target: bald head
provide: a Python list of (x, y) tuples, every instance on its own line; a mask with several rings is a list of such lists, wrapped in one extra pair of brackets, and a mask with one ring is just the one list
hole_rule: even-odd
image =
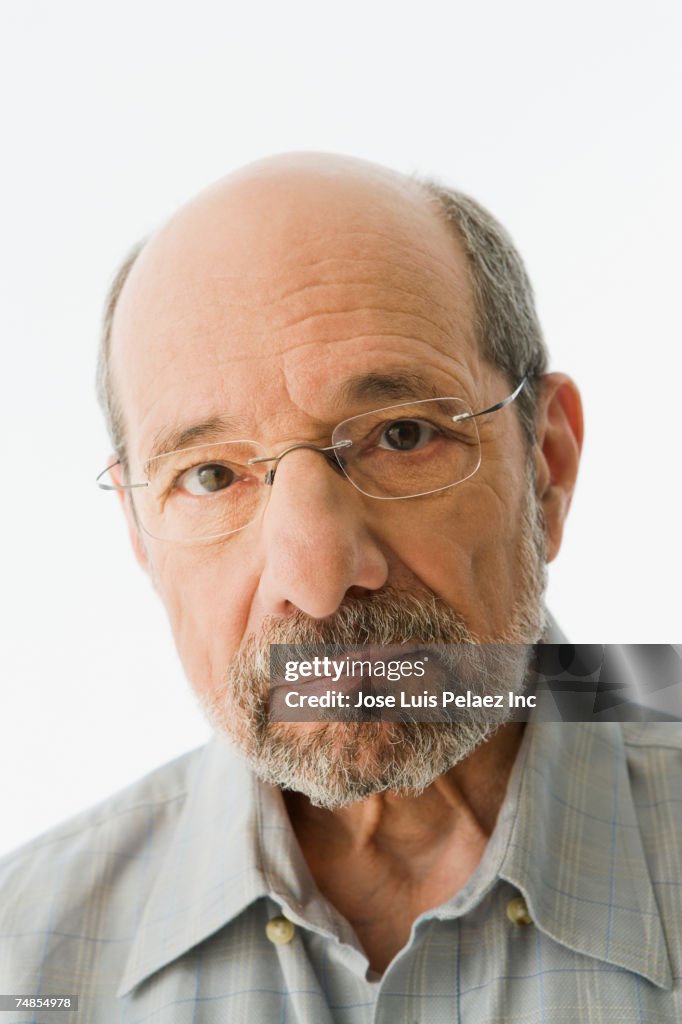
[[(445, 353), (450, 338), (479, 346), (482, 355), (512, 378), (544, 368), (544, 355), (528, 283), (521, 262), (502, 228), (470, 199), (363, 161), (323, 154), (288, 154), (255, 163), (224, 178), (183, 207), (125, 265), (111, 293), (100, 368), (102, 391), (118, 455), (125, 457), (125, 438), (144, 431), (150, 380), (163, 380), (168, 366), (185, 366), (185, 380), (202, 354), (195, 341), (201, 338), (219, 366), (221, 344), (237, 345), (239, 358), (267, 360), (273, 352), (302, 351), (305, 344), (343, 345), (345, 338), (419, 338), (425, 326)], [(296, 371), (305, 380), (304, 359)], [(137, 372), (142, 357), (146, 372)]]
[(444, 235), (423, 188), (404, 176), (368, 162), (325, 154), (302, 153), (278, 156), (254, 163), (221, 179), (181, 208), (145, 247), (145, 261), (187, 257), (199, 272), (203, 271), (202, 260), (221, 260), (231, 252), (248, 273), (269, 252), (288, 258), (296, 247), (323, 240), (330, 245), (330, 232), (361, 235), (377, 229), (385, 234), (410, 234), (414, 243), (414, 229)]

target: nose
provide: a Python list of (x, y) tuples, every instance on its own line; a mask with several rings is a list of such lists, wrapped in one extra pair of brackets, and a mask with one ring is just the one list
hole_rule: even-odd
[(324, 454), (302, 448), (289, 452), (279, 465), (261, 523), (262, 566), (258, 592), (264, 614), (282, 616), (295, 609), (317, 619), (325, 618), (335, 613), (348, 594), (381, 589), (388, 579), (388, 563), (375, 534), (369, 528), (366, 501)]

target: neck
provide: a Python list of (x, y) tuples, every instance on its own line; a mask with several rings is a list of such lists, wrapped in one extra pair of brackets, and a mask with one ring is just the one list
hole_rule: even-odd
[(479, 863), (496, 822), (523, 733), (524, 723), (512, 723), (501, 728), (467, 758), (435, 781), (419, 796), (384, 791), (335, 811), (314, 807), (302, 794), (285, 793), (286, 806), (304, 856), (320, 891), (353, 925), (374, 969), (382, 970), (406, 941), (414, 918), (452, 897), (465, 883)]

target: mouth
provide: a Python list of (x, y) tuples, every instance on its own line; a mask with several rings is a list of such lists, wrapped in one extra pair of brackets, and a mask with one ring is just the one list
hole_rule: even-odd
[(289, 679), (283, 674), (280, 651), (277, 657), (278, 665), (274, 666), (271, 654), (271, 691), (304, 689), (311, 695), (334, 689), (345, 692), (364, 687), (369, 688), (376, 682), (390, 686), (402, 681), (389, 676), (388, 668), (391, 663), (395, 674), (397, 664), (404, 668), (406, 680), (410, 678), (416, 662), (428, 663), (430, 657), (437, 661), (435, 648), (422, 645), (406, 643), (389, 645), (373, 644), (351, 647), (332, 645), (295, 645), (297, 654), (303, 651), (307, 657), (287, 658), (287, 666), (298, 665), (298, 670)]

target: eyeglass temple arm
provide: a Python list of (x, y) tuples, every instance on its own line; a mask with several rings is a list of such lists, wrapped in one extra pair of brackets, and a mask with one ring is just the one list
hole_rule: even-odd
[(475, 413), (463, 413), (452, 418), (454, 422), (460, 422), (469, 419), (475, 418), (498, 411), (507, 406), (515, 400), (527, 382), (530, 375), (526, 374), (512, 393), (499, 402), (485, 409)]
[[(291, 451), (298, 449), (308, 449), (318, 451), (323, 453), (332, 452), (336, 453), (338, 449), (352, 446), (352, 441), (345, 440), (335, 444), (324, 447), (303, 443), (292, 445), (276, 456), (268, 456), (252, 458), (247, 461), (249, 465), (267, 462), (273, 462), (277, 465), (267, 474), (266, 483), (272, 483), (276, 467), (280, 460)], [(452, 418), (453, 422), (458, 422), (483, 416), (502, 409), (515, 400), (529, 379), (529, 374), (526, 374), (512, 393), (499, 402), (485, 409), (475, 413), (464, 413)], [(116, 460), (101, 471), (96, 478), (95, 482), (100, 489), (112, 491), (126, 490), (150, 486), (148, 482), (116, 485), (112, 485), (101, 482), (101, 478), (115, 466), (120, 464), (120, 460)]]
[(116, 460), (101, 471), (96, 478), (95, 482), (100, 489), (111, 491), (120, 491), (149, 486), (148, 482), (114, 485), (102, 483), (100, 479), (114, 467), (120, 464), (120, 460)]

